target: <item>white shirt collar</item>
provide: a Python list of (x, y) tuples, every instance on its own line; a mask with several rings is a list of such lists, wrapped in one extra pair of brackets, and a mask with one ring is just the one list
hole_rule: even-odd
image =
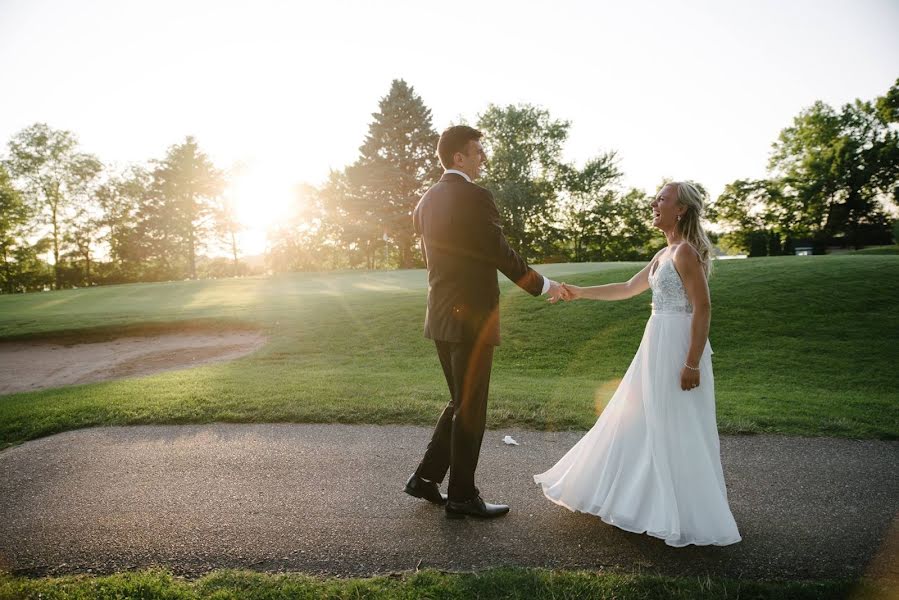
[(454, 169), (447, 169), (444, 174), (454, 174), (462, 176), (464, 179), (470, 183), (472, 182), (471, 178), (465, 173), (461, 171)]

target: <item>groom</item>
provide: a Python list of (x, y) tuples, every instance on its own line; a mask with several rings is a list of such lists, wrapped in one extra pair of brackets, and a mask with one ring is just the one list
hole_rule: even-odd
[[(500, 218), (492, 193), (473, 183), (486, 159), (480, 140), (482, 133), (468, 126), (454, 126), (443, 132), (438, 143), (438, 155), (445, 172), (441, 179), (424, 194), (413, 213), (414, 230), (421, 238), (421, 248), (427, 264), (429, 285), (424, 335), (435, 342), (438, 356), (448, 385), (451, 399), (439, 418), (423, 459), (405, 486), (405, 493), (445, 506), (446, 515), (451, 518), (470, 516), (488, 518), (508, 513), (508, 505), (484, 503), (473, 480), (485, 427), (489, 383), (494, 347), (500, 343), (499, 330), (497, 269), (523, 289), (534, 296), (549, 293), (551, 302), (559, 301), (563, 293), (559, 284), (535, 272), (508, 244), (502, 232)], [(439, 486), (449, 469), (448, 495), (441, 494)]]

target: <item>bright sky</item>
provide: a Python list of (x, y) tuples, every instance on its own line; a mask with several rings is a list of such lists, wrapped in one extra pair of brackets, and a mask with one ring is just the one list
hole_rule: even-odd
[(122, 164), (163, 157), (168, 146), (192, 134), (221, 169), (243, 161), (246, 173), (235, 189), (250, 229), (243, 236), (244, 252), (254, 254), (263, 248), (265, 225), (281, 216), (296, 182), (323, 183), (330, 168), (341, 168), (355, 160), (373, 113), (395, 77), (407, 80), (431, 109), (437, 131), (463, 118), (472, 124), (488, 104), (533, 103), (572, 123), (565, 158), (580, 163), (602, 151), (618, 150), (627, 184), (650, 190), (664, 177), (696, 179), (715, 196), (733, 179), (764, 176), (770, 145), (801, 109), (820, 99), (834, 105), (884, 94), (899, 74), (899, 4), (896, 0), (684, 1), (462, 1), (441, 3), (395, 0), (293, 2), (200, 0), (0, 0), (0, 141), (3, 147), (12, 134), (37, 121), (76, 132), (83, 148), (107, 163)]

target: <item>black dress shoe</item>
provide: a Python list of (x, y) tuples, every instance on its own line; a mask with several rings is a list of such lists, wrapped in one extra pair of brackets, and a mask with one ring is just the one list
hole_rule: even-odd
[(406, 483), (404, 491), (408, 494), (415, 497), (424, 499), (435, 504), (442, 505), (446, 504), (447, 500), (447, 496), (441, 493), (437, 484), (423, 479), (416, 474), (413, 474)]
[(462, 502), (448, 501), (445, 508), (447, 518), (461, 519), (467, 516), (482, 518), (493, 518), (501, 516), (509, 512), (509, 506), (502, 504), (493, 504), (487, 503), (478, 495), (470, 500)]

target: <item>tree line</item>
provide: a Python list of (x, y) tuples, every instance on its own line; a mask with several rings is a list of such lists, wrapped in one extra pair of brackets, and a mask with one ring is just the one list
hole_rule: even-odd
[(769, 177), (761, 180), (742, 179), (730, 183), (712, 205), (708, 218), (723, 228), (726, 233), (721, 241), (754, 256), (792, 254), (799, 244), (823, 254), (829, 247), (860, 248), (869, 245), (885, 245), (899, 239), (896, 220), (885, 211), (886, 203), (899, 204), (899, 83), (898, 79), (886, 94), (871, 101), (858, 100), (836, 109), (819, 100), (796, 116), (790, 126), (782, 130), (773, 145), (768, 166)]
[[(238, 242), (241, 226), (226, 192), (230, 173), (214, 165), (192, 137), (170, 147), (163, 157), (117, 170), (80, 149), (75, 134), (37, 123), (13, 135), (0, 162), (0, 288), (4, 293), (100, 284), (243, 275), (253, 271), (242, 259)], [(801, 112), (774, 143), (767, 180), (734, 180), (708, 208), (708, 220), (719, 225), (721, 247), (754, 255), (792, 253), (797, 244), (811, 244), (820, 252), (833, 245), (854, 246), (892, 242), (894, 234), (883, 200), (899, 200), (899, 80), (883, 97), (849, 104), (838, 110), (820, 102)], [(490, 104), (473, 125), (482, 131), (489, 158), (481, 184), (493, 190), (509, 242), (531, 262), (644, 260), (664, 245), (664, 239), (649, 225), (648, 194), (641, 190), (624, 188), (615, 150), (600, 153), (579, 166), (561, 160), (571, 123), (554, 118), (543, 108), (524, 104), (502, 107)], [(423, 264), (409, 216), (421, 195), (442, 173), (436, 154), (437, 134), (428, 108), (407, 82), (396, 79), (378, 105), (354, 163), (331, 173), (322, 185), (298, 185), (291, 215), (268, 233), (267, 269), (272, 272), (358, 268), (414, 268)], [(208, 258), (210, 247), (227, 248), (229, 258)]]
[[(0, 164), (0, 283), (4, 292), (83, 286), (104, 283), (168, 280), (211, 275), (208, 264), (205, 271), (198, 270), (198, 254), (213, 237), (223, 238), (238, 227), (221, 194), (227, 182), (224, 172), (216, 168), (191, 137), (169, 149), (165, 157), (142, 165), (133, 165), (119, 172), (105, 167), (97, 157), (81, 151), (74, 134), (37, 123), (14, 135), (8, 145), (8, 155)], [(52, 252), (52, 263), (41, 258)], [(103, 249), (104, 260), (97, 259)]]

